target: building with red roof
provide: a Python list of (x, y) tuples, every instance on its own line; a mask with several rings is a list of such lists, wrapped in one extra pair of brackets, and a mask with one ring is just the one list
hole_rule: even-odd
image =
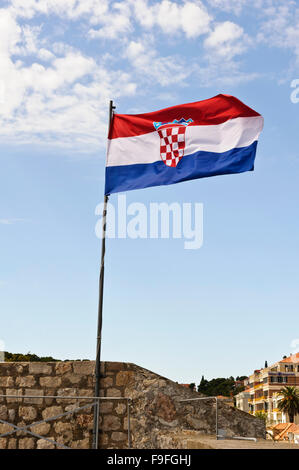
[[(268, 423), (275, 425), (281, 423), (286, 423), (290, 420), (286, 414), (279, 410), (278, 404), (282, 397), (280, 391), (285, 386), (295, 386), (299, 391), (299, 352), (285, 356), (274, 364), (263, 369), (258, 369), (244, 381), (245, 391), (236, 396), (236, 407), (252, 414), (259, 412), (264, 413)], [(299, 414), (295, 418), (295, 423), (299, 425)]]

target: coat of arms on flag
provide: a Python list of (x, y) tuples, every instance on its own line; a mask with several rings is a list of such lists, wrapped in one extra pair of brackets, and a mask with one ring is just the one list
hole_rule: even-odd
[(160, 137), (160, 155), (162, 160), (167, 166), (175, 168), (184, 155), (185, 143), (185, 134), (187, 126), (194, 120), (190, 119), (186, 120), (183, 118), (179, 120), (174, 120), (170, 122), (153, 122), (153, 124), (158, 133)]

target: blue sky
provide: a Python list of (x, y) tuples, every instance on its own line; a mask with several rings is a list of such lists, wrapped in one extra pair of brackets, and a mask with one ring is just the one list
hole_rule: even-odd
[(103, 359), (133, 362), (181, 382), (198, 382), (203, 374), (207, 377), (244, 375), (293, 351), (290, 343), (298, 338), (298, 187), (299, 165), (298, 139), (299, 105), (291, 101), (291, 82), (299, 77), (299, 7), (294, 0), (253, 0), (249, 9), (246, 0), (166, 1), (126, 0), (118, 2), (99, 0), (0, 0), (0, 304), (1, 320), (0, 337), (8, 351), (52, 355), (63, 359), (94, 358), (97, 308), (100, 243), (95, 234), (95, 208), (103, 199), (105, 150), (109, 100), (113, 99), (120, 113), (147, 112), (181, 103), (205, 99), (220, 93), (235, 95), (264, 116), (265, 126), (259, 142), (255, 172), (204, 179), (166, 187), (152, 188), (127, 193), (127, 202), (202, 202), (204, 206), (204, 244), (199, 251), (184, 250), (182, 240), (107, 240), (103, 340)]

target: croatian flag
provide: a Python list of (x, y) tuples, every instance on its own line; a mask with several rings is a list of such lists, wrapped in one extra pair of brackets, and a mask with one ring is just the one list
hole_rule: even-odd
[(233, 96), (221, 94), (207, 100), (172, 107), (149, 113), (134, 115), (114, 114), (109, 131), (106, 170), (105, 195), (123, 191), (162, 185), (166, 185), (204, 177), (244, 172), (253, 170), (258, 138), (263, 128), (263, 117)]

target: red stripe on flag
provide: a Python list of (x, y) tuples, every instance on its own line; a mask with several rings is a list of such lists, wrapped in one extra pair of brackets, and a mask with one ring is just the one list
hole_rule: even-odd
[(132, 115), (118, 114), (114, 114), (112, 123), (109, 134), (109, 139), (124, 137), (130, 137), (149, 133), (156, 131), (152, 122), (168, 122), (174, 120), (183, 118), (187, 120), (190, 118), (194, 121), (188, 126), (201, 125), (216, 125), (238, 117), (250, 117), (261, 115), (249, 107), (233, 96), (220, 94), (212, 98), (205, 100), (176, 106), (149, 113)]

